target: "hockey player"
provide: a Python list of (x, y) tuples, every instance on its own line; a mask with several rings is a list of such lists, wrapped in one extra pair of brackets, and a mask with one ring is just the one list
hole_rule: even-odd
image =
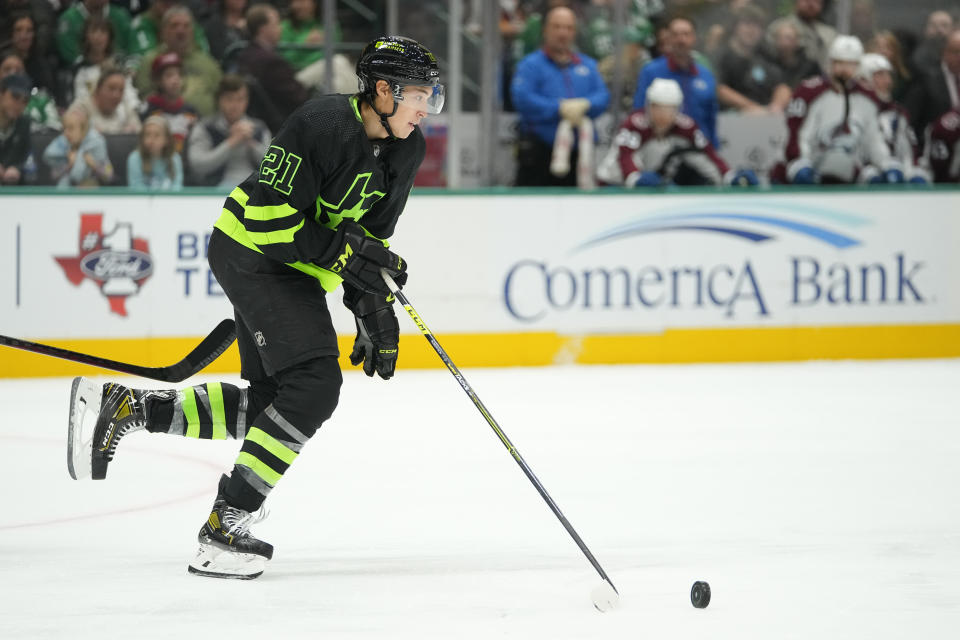
[(926, 162), (932, 171), (935, 183), (960, 183), (960, 108), (954, 108), (941, 116), (928, 128), (926, 136), (925, 153)]
[(751, 170), (731, 171), (704, 134), (690, 117), (680, 112), (684, 96), (679, 83), (671, 79), (659, 78), (653, 80), (646, 92), (645, 107), (632, 112), (621, 125), (612, 145), (598, 171), (600, 179), (609, 184), (650, 187), (671, 184), (686, 185), (757, 184), (757, 178)]
[(854, 81), (863, 52), (861, 41), (853, 36), (838, 36), (829, 48), (830, 76), (806, 79), (796, 89), (787, 111), (788, 142), (785, 152), (785, 164), (774, 170), (774, 180), (797, 184), (830, 183), (846, 183), (876, 181), (902, 182), (903, 174), (900, 165), (890, 154), (881, 134), (876, 103), (870, 92)]
[(406, 281), (406, 263), (387, 246), (425, 153), (425, 142), (418, 125), (427, 115), (439, 113), (445, 97), (435, 56), (422, 45), (405, 37), (383, 36), (366, 45), (357, 61), (358, 94), (321, 96), (302, 105), (284, 123), (256, 170), (228, 196), (210, 239), (208, 254), (211, 268), (234, 308), (244, 388), (225, 383), (208, 383), (180, 390), (144, 391), (110, 383), (101, 386), (81, 377), (73, 381), (67, 456), (71, 477), (103, 479), (121, 439), (138, 430), (208, 439), (233, 438), (244, 441), (231, 473), (221, 477), (214, 505), (199, 534), (200, 548), (188, 571), (199, 575), (247, 579), (259, 576), (274, 552), (271, 545), (254, 537), (250, 531), (264, 500), (337, 404), (342, 379), (337, 360), (338, 348), (325, 294), (344, 283), (343, 302), (356, 316), (357, 335), (350, 360), (368, 375), (389, 379), (395, 372), (399, 331), (389, 292), (379, 273), (384, 268), (400, 285)]
[[(925, 184), (930, 182), (929, 173), (917, 164), (919, 157), (919, 147), (906, 110), (903, 106), (893, 101), (892, 94), (894, 84), (893, 67), (885, 56), (875, 53), (866, 53), (861, 59), (857, 75), (859, 80), (872, 94), (875, 99), (878, 110), (878, 120), (883, 138), (892, 158), (899, 163), (903, 170), (905, 181), (917, 184)], [(875, 174), (874, 181), (880, 181), (881, 176)]]

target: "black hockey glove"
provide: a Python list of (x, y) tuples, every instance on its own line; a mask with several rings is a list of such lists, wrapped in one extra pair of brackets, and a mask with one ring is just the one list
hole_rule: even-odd
[(365, 292), (380, 294), (385, 297), (390, 293), (388, 288), (380, 274), (380, 268), (385, 269), (400, 287), (406, 282), (406, 262), (399, 256), (389, 250), (378, 240), (367, 236), (360, 225), (347, 219), (338, 226), (336, 238), (328, 254), (317, 264), (341, 276), (345, 282)]
[(349, 361), (355, 366), (363, 364), (363, 372), (371, 378), (375, 372), (386, 381), (394, 375), (398, 351), (399, 325), (393, 309), (393, 298), (391, 294), (384, 295), (364, 292), (345, 282), (343, 299), (346, 307), (354, 313), (357, 327), (357, 335)]

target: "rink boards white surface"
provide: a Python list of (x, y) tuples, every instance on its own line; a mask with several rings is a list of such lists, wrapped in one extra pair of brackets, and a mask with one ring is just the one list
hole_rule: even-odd
[[(310, 443), (268, 502), (273, 514), (254, 530), (277, 547), (265, 576), (253, 582), (204, 580), (185, 571), (221, 470), (230, 467), (239, 445), (139, 433), (122, 443), (106, 482), (76, 482), (67, 477), (64, 442), (69, 380), (0, 381), (0, 448), (5, 468), (0, 526), (0, 638), (318, 637), (372, 638), (947, 638), (960, 627), (960, 518), (956, 499), (960, 453), (960, 360), (748, 365), (570, 367), (466, 370), (465, 374), (620, 589), (623, 608), (603, 616), (593, 609), (588, 594), (599, 578), (447, 371), (404, 371), (388, 384), (348, 372), (337, 414)], [(710, 581), (714, 599), (706, 611), (690, 606), (689, 587), (697, 579)]]

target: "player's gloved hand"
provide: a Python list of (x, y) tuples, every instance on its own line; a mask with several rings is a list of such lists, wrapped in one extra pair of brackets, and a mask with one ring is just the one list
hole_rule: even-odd
[(562, 119), (569, 121), (572, 125), (576, 126), (580, 124), (590, 107), (590, 101), (586, 98), (569, 98), (560, 101), (559, 108), (559, 113)]
[(385, 295), (364, 292), (345, 282), (343, 300), (346, 307), (354, 313), (357, 329), (357, 334), (353, 348), (349, 358), (352, 365), (357, 366), (362, 363), (364, 373), (372, 378), (375, 372), (384, 380), (390, 379), (395, 371), (398, 350), (399, 326), (393, 308), (393, 298), (391, 294)]
[(386, 248), (379, 240), (367, 236), (360, 224), (344, 219), (337, 229), (337, 235), (330, 250), (317, 264), (341, 276), (344, 281), (365, 292), (386, 295), (390, 292), (380, 273), (381, 268), (385, 269), (401, 288), (406, 281), (406, 262), (399, 256)]
[(656, 171), (642, 171), (635, 181), (635, 186), (652, 187), (660, 186), (664, 183), (661, 177)]
[(743, 169), (735, 171), (729, 183), (734, 186), (755, 186), (759, 184), (758, 178), (753, 170), (749, 169)]
[(893, 184), (902, 184), (905, 180), (904, 173), (899, 169), (889, 169), (883, 173), (886, 182)]
[(793, 181), (794, 184), (815, 184), (817, 181), (817, 175), (813, 168), (809, 167), (800, 168), (795, 175)]
[(925, 176), (921, 175), (915, 175), (910, 178), (908, 182), (911, 184), (922, 184), (924, 185), (929, 184), (929, 180)]

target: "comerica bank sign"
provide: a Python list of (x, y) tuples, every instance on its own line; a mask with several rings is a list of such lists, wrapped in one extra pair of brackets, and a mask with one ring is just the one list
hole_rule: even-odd
[(872, 242), (878, 231), (876, 223), (859, 216), (807, 207), (785, 211), (781, 201), (776, 207), (752, 204), (750, 210), (713, 208), (642, 217), (590, 236), (562, 256), (551, 260), (522, 258), (510, 265), (503, 278), (503, 302), (510, 317), (527, 324), (547, 319), (551, 315), (577, 313), (641, 313), (653, 311), (699, 316), (700, 320), (764, 320), (785, 312), (795, 319), (806, 309), (848, 307), (864, 311), (892, 305), (924, 305), (934, 299), (925, 277), (930, 265), (903, 249), (890, 249), (896, 242), (895, 234), (884, 242)]

